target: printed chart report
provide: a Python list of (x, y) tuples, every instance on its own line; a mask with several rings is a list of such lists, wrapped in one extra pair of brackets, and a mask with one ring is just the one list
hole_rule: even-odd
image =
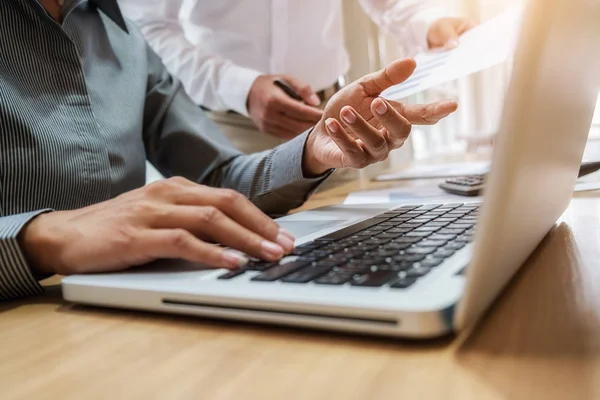
[(510, 58), (514, 52), (520, 31), (524, 7), (520, 4), (511, 8), (494, 18), (487, 21), (462, 35), (457, 48), (449, 51), (443, 50), (435, 50), (420, 54), (415, 57), (417, 68), (411, 77), (401, 84), (393, 86), (382, 93), (383, 97), (392, 100), (399, 100), (441, 84), (472, 74), (502, 63)]

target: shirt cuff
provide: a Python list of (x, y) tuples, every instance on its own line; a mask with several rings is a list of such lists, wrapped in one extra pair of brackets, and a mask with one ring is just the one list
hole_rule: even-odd
[(272, 182), (273, 186), (279, 188), (278, 195), (284, 198), (297, 199), (300, 193), (304, 194), (303, 202), (316, 190), (321, 183), (330, 176), (334, 169), (332, 169), (319, 176), (308, 178), (304, 175), (303, 168), (303, 158), (308, 137), (312, 131), (312, 129), (303, 134), (277, 147), (274, 152), (272, 162), (272, 170), (275, 171)]
[(446, 12), (441, 8), (434, 7), (421, 10), (415, 14), (411, 20), (412, 33), (414, 38), (414, 42), (417, 47), (413, 50), (415, 54), (429, 50), (428, 38), (428, 34), (432, 24), (440, 19), (448, 16)]
[(219, 86), (219, 96), (227, 108), (247, 117), (249, 116), (247, 105), (247, 101), (250, 90), (256, 79), (262, 74), (257, 71), (232, 64), (228, 64), (222, 71), (221, 83)]
[(33, 212), (8, 216), (0, 218), (0, 300), (6, 300), (36, 295), (43, 293), (43, 288), (38, 282), (28, 264), (21, 248), (18, 242), (18, 236), (24, 226), (28, 223), (35, 217), (41, 214), (53, 210), (39, 210)]

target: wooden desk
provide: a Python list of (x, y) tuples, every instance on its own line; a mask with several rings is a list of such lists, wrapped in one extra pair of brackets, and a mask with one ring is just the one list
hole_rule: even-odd
[[(297, 330), (75, 306), (63, 302), (58, 291), (43, 298), (0, 305), (0, 399), (66, 398), (81, 399), (379, 399), (600, 399), (600, 192), (592, 192), (575, 199), (558, 226), (546, 239), (480, 325), (470, 335), (427, 342), (394, 341)], [(348, 191), (384, 186), (365, 182), (358, 182), (316, 196), (306, 207), (341, 202)]]

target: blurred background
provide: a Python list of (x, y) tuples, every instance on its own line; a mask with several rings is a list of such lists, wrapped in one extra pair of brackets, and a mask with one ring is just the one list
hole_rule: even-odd
[[(410, 162), (434, 156), (437, 160), (451, 159), (457, 154), (484, 152), (491, 149), (491, 139), (496, 132), (503, 105), (504, 96), (510, 77), (510, 69), (511, 59), (504, 64), (437, 87), (405, 100), (410, 103), (422, 103), (451, 98), (457, 100), (459, 104), (458, 112), (433, 127), (415, 127), (410, 139), (403, 148), (398, 150), (385, 162), (370, 167), (366, 170), (356, 171), (356, 175), (372, 176), (386, 169), (401, 166)], [(380, 69), (394, 60), (404, 56), (396, 40), (386, 35), (369, 17), (356, 0), (343, 0), (345, 39), (350, 58), (351, 67), (345, 81), (350, 82), (373, 71)], [(478, 21), (484, 21), (506, 10), (521, 0), (427, 0), (444, 7), (453, 16), (468, 16)], [(590, 139), (600, 142), (600, 96)], [(148, 164), (148, 183), (161, 178), (154, 168)]]
[[(414, 130), (410, 142), (406, 146), (395, 153), (387, 166), (392, 166), (436, 155), (449, 155), (458, 153), (484, 151), (489, 150), (489, 139), (496, 131), (503, 104), (503, 96), (510, 78), (510, 61), (506, 64), (444, 85), (407, 99), (411, 104), (447, 98), (457, 99), (460, 106), (456, 114), (434, 127), (420, 127)], [(351, 69), (348, 77), (349, 81), (382, 67), (402, 55), (394, 39), (385, 36), (364, 12), (357, 1), (344, 1), (344, 16), (346, 40), (351, 59)], [(520, 1), (515, 0), (439, 0), (436, 2), (457, 15), (467, 15), (479, 21), (487, 20)], [(600, 140), (600, 97), (590, 139)]]

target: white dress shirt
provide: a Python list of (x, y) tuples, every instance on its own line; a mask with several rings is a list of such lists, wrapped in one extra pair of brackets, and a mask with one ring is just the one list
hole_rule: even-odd
[[(189, 95), (199, 104), (216, 111), (232, 110), (247, 116), (247, 96), (257, 76), (264, 74), (289, 74), (307, 82), (317, 91), (330, 87), (348, 70), (349, 60), (344, 44), (342, 19), (342, 0), (119, 0), (124, 14), (138, 24), (152, 47), (162, 58), (168, 69), (181, 80)], [(442, 16), (441, 9), (425, 6), (426, 0), (359, 0), (366, 12), (387, 32), (397, 38), (406, 56), (427, 48), (427, 32), (431, 23)]]

